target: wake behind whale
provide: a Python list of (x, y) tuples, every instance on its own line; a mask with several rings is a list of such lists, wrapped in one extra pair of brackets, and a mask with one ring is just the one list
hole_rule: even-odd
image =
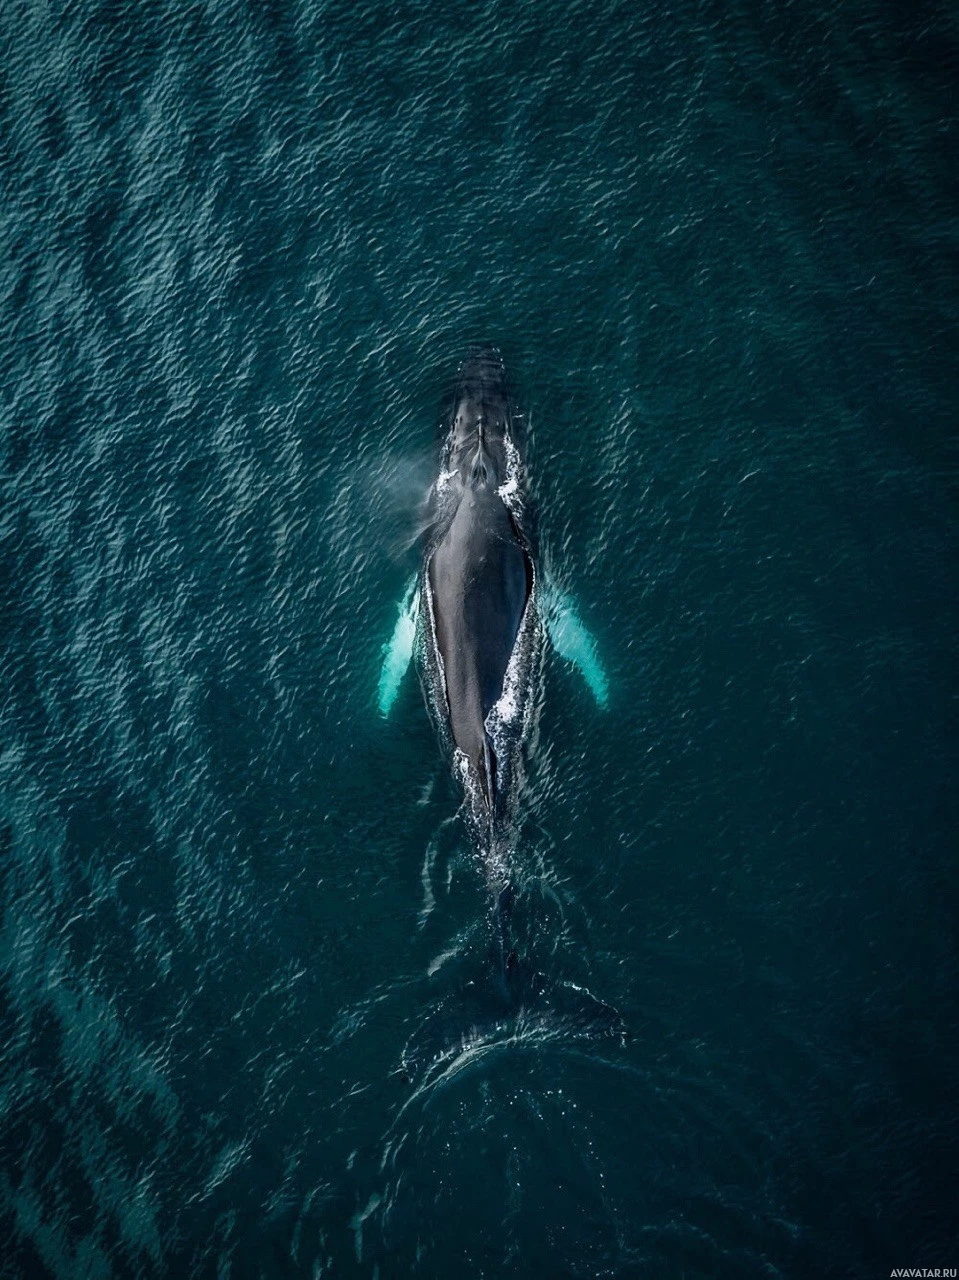
[(459, 368), (445, 420), (439, 471), (427, 495), (422, 561), (418, 574), (407, 586), (390, 641), (385, 646), (378, 693), (380, 713), (387, 717), (410, 659), (416, 655), (428, 706), (440, 738), (464, 787), (467, 824), (490, 892), (489, 961), (455, 998), (445, 1001), (429, 1016), (404, 1057), (408, 1074), (426, 1058), (436, 1072), (445, 1071), (465, 1046), (512, 1034), (511, 1028), (537, 1026), (540, 1032), (622, 1036), (625, 1027), (617, 1012), (574, 983), (549, 980), (518, 947), (512, 924), (517, 878), (514, 820), (522, 780), (524, 747), (539, 700), (544, 645), (548, 642), (580, 669), (600, 706), (607, 705), (608, 687), (596, 646), (569, 598), (542, 580), (529, 515), (522, 418), (516, 409), (501, 356), (492, 346), (475, 349)]

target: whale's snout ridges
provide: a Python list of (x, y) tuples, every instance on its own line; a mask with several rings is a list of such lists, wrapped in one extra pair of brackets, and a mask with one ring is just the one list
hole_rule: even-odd
[(505, 365), (499, 350), (493, 344), (485, 343), (473, 347), (459, 367), (456, 380), (456, 394), (459, 399), (466, 397), (482, 398), (491, 394), (496, 394), (505, 397), (507, 392), (507, 382)]

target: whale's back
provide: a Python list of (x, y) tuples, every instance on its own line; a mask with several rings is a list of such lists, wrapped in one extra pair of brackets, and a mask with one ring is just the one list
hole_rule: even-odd
[(508, 509), (494, 490), (483, 487), (465, 492), (452, 521), (428, 562), (437, 643), (443, 664), (451, 732), (455, 745), (466, 755), (484, 783), (487, 803), (491, 803), (493, 778), (489, 776), (489, 744), (485, 728), (486, 717), (503, 693), (504, 682), (531, 589), (532, 571), (526, 551), (519, 540)]

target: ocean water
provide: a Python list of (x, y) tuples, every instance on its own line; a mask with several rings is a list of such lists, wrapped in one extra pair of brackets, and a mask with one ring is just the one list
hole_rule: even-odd
[[(879, 1277), (898, 1267), (956, 1267), (957, 1058), (957, 415), (959, 22), (951, 4), (697, 2), (468, 4), (6, 0), (0, 8), (0, 397), (0, 1274), (4, 1277), (636, 1277)], [(605, 709), (558, 654), (547, 655), (516, 833), (518, 940), (530, 962), (621, 1010), (630, 1041), (588, 1040), (542, 1018), (493, 1030), (468, 1017), (488, 938), (488, 905), (453, 781), (411, 675), (385, 722), (376, 707), (381, 654), (416, 559), (417, 507), (434, 469), (441, 395), (474, 340), (500, 345), (529, 421), (529, 470), (543, 562), (595, 639), (609, 682)], [(455, 1051), (447, 1069), (409, 1082), (396, 1066), (423, 1030)]]

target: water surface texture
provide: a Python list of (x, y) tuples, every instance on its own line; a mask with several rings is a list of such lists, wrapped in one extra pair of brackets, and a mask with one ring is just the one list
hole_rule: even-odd
[[(957, 883), (956, 492), (959, 28), (954, 5), (880, 3), (355, 3), (6, 0), (0, 8), (0, 394), (2, 401), (0, 553), (0, 1274), (5, 1277), (727, 1278), (888, 1276), (893, 1266), (957, 1267)], [(410, 1082), (394, 1072), (411, 1037), (452, 1033), (449, 1012), (482, 970), (488, 939), (486, 890), (415, 677), (406, 677), (386, 723), (377, 708), (381, 655), (416, 560), (417, 506), (435, 466), (440, 399), (460, 357), (477, 339), (499, 344), (529, 419), (529, 469), (543, 563), (595, 638), (608, 681), (605, 709), (561, 656), (548, 655), (518, 822), (516, 936), (540, 970), (614, 1004), (632, 1028), (628, 1045), (567, 1035), (544, 1019), (475, 1035), (446, 1071)]]

